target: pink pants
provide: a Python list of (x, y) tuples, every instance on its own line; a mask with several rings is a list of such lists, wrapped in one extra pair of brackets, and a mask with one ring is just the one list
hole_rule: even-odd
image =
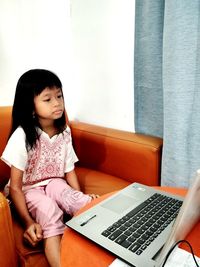
[(82, 193), (82, 192), (75, 190), (68, 185), (64, 179), (57, 178), (52, 180), (45, 186), (37, 187), (29, 189), (25, 193), (25, 198), (28, 209), (32, 217), (35, 221), (41, 225), (43, 232), (43, 237), (46, 238), (58, 235), (63, 234), (64, 230), (66, 226), (63, 222), (63, 214), (66, 213), (72, 215), (82, 207), (91, 201), (91, 197)]

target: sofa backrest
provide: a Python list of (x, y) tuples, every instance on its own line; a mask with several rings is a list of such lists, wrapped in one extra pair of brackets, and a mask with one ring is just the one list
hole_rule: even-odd
[(162, 148), (163, 141), (161, 138), (147, 135), (124, 131), (75, 121), (71, 121), (70, 125), (72, 133), (72, 138), (75, 151), (79, 159), (77, 166), (98, 171), (117, 177), (121, 178), (131, 183), (136, 182), (152, 186), (160, 185), (161, 164)]
[[(1, 106), (0, 109), (0, 157), (6, 145), (10, 131), (11, 127), (11, 119), (12, 107), (10, 106)], [(0, 190), (5, 185), (9, 178), (10, 174), (10, 169), (1, 159), (0, 162)]]

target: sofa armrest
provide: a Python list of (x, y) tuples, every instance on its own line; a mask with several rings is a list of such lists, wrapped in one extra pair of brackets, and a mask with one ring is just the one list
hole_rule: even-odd
[(18, 265), (17, 262), (17, 258), (16, 254), (14, 237), (13, 232), (12, 221), (11, 217), (10, 208), (6, 199), (2, 193), (0, 193), (0, 238), (1, 242), (0, 251), (0, 266), (7, 267), (11, 267), (9, 266), (15, 267)]
[(160, 185), (161, 154), (162, 148), (162, 140), (161, 138), (119, 130), (98, 126), (81, 122), (71, 121), (70, 124), (74, 148), (79, 159), (78, 166), (88, 168), (121, 178), (129, 182), (137, 182), (149, 185)]

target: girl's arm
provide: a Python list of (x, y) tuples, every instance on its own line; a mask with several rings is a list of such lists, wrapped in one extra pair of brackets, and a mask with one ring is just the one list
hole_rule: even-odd
[[(66, 174), (65, 178), (67, 182), (70, 186), (76, 190), (80, 191), (81, 189), (79, 184), (78, 179), (74, 170), (71, 171), (67, 173)], [(89, 194), (89, 196), (93, 199), (100, 197), (98, 196), (100, 195), (93, 194)]]
[(10, 189), (10, 195), (13, 202), (17, 211), (24, 223), (26, 228), (24, 235), (24, 238), (31, 243), (34, 247), (42, 238), (42, 231), (41, 226), (34, 221), (30, 215), (27, 208), (23, 191), (22, 190), (22, 183), (23, 171), (20, 170), (13, 166), (11, 166), (11, 170)]
[(70, 186), (76, 190), (80, 191), (81, 190), (78, 180), (77, 176), (75, 172), (75, 170), (73, 170), (71, 171), (67, 173), (66, 172), (65, 178), (67, 182)]

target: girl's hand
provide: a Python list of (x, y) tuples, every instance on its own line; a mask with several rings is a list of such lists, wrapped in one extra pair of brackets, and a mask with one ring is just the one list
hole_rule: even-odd
[(32, 223), (25, 231), (23, 236), (25, 240), (26, 241), (31, 245), (34, 247), (38, 244), (38, 242), (42, 240), (43, 238), (42, 234), (42, 230), (41, 226), (37, 223)]
[(93, 200), (100, 197), (98, 196), (100, 195), (93, 194), (89, 194), (89, 195), (92, 199)]

